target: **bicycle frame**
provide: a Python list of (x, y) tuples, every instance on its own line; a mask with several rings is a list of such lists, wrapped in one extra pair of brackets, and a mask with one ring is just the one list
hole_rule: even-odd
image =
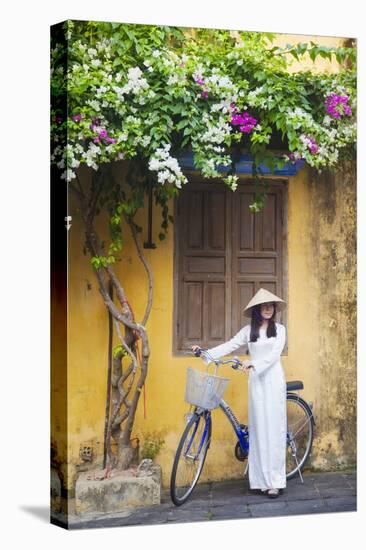
[[(244, 456), (248, 456), (249, 452), (249, 431), (247, 426), (242, 427), (228, 403), (224, 399), (220, 399), (219, 407), (223, 412), (232, 426)], [(196, 456), (199, 456), (204, 444), (206, 444), (209, 448), (210, 440), (206, 441), (207, 435), (212, 423), (210, 410), (199, 408), (201, 407), (196, 407), (196, 412), (199, 414), (203, 414), (205, 418), (205, 426)], [(290, 390), (287, 390), (287, 396), (295, 397), (302, 402), (309, 415), (307, 422), (311, 422), (315, 427), (315, 421), (312, 409), (298, 394), (294, 393)], [(186, 457), (195, 459), (195, 457), (189, 457), (189, 451), (197, 431), (198, 423), (197, 423), (190, 438), (185, 454)], [(287, 430), (286, 437), (287, 445), (292, 447), (293, 435)], [(207, 352), (206, 356), (211, 359), (214, 364), (217, 371), (220, 362), (211, 358)], [(301, 472), (298, 473), (302, 480)], [(229, 363), (228, 362), (221, 362), (222, 364)]]
[[(198, 449), (195, 456), (199, 456), (206, 438), (209, 431), (210, 425), (212, 424), (210, 411), (204, 411), (205, 421), (205, 426)], [(190, 457), (189, 453), (191, 446), (196, 434), (198, 426), (198, 422), (197, 422), (194, 429), (184, 454), (186, 457), (195, 459), (195, 457)], [(211, 444), (208, 440), (207, 445)]]
[[(222, 410), (232, 426), (235, 433), (240, 444), (242, 451), (247, 455), (249, 451), (248, 434), (248, 430), (243, 430), (240, 426), (240, 424), (230, 406), (226, 403), (224, 399), (221, 399), (218, 407)], [(206, 419), (206, 423), (205, 428), (200, 444), (198, 453), (201, 451), (203, 443), (205, 440), (209, 427), (211, 423), (211, 411), (209, 410), (202, 409), (198, 407), (197, 409), (199, 413), (204, 412)], [(215, 360), (205, 351), (206, 356), (211, 359), (215, 366), (215, 373), (216, 375), (219, 364), (219, 361)], [(191, 444), (195, 435), (197, 429), (197, 425), (192, 435), (185, 454), (187, 455)]]
[(240, 424), (230, 406), (222, 398), (219, 405), (220, 408), (228, 419), (233, 428), (236, 435), (240, 444), (241, 448), (244, 453), (248, 453), (249, 449), (249, 445), (247, 437), (248, 435), (248, 430), (242, 430)]
[[(237, 437), (243, 452), (247, 454), (249, 451), (248, 434), (248, 430), (242, 430), (239, 422), (229, 405), (222, 399), (221, 399), (219, 407), (228, 419)], [(207, 434), (212, 423), (211, 416), (211, 411), (199, 408), (197, 408), (199, 414), (204, 414), (205, 418), (205, 426), (196, 455), (199, 456), (202, 449), (203, 445), (206, 440)], [(193, 431), (184, 454), (188, 458), (194, 458), (189, 455), (189, 452), (197, 431), (198, 423), (197, 423)], [(210, 441), (206, 444), (209, 445)]]

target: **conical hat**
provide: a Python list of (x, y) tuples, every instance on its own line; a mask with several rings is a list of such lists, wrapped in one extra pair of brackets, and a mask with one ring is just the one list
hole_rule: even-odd
[(250, 301), (244, 310), (244, 315), (247, 317), (251, 317), (253, 307), (260, 304), (270, 302), (276, 302), (276, 307), (277, 311), (282, 309), (286, 306), (286, 302), (277, 296), (265, 289), (261, 288), (258, 291)]

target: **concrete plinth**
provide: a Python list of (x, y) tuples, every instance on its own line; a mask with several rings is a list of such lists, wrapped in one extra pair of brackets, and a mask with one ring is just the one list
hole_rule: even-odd
[(150, 506), (156, 504), (160, 504), (161, 494), (161, 467), (153, 464), (151, 460), (144, 460), (136, 470), (120, 471), (113, 470), (111, 476), (104, 479), (97, 479), (102, 474), (100, 470), (91, 471), (82, 473), (76, 481), (75, 494), (75, 510), (78, 515), (98, 512), (102, 512), (106, 513), (120, 511), (132, 507), (137, 507)]

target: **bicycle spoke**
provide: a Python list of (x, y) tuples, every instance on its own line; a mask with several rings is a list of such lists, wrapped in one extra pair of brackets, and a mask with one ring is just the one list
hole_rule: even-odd
[(174, 493), (175, 497), (178, 502), (186, 500), (196, 483), (200, 474), (205, 458), (207, 450), (207, 446), (209, 441), (209, 435), (206, 429), (206, 420), (201, 414), (196, 420), (191, 422), (191, 426), (186, 433), (177, 462), (174, 475)]
[(307, 416), (303, 423), (298, 430), (294, 433), (292, 433), (292, 437), (294, 438), (300, 433), (303, 428), (307, 428), (310, 421), (310, 416)]
[(311, 420), (311, 416), (303, 400), (292, 396), (288, 396), (287, 401), (287, 430), (288, 434), (286, 462), (286, 473), (288, 478), (293, 477), (296, 473), (300, 473), (301, 478), (301, 470), (310, 452), (313, 434), (313, 428)]

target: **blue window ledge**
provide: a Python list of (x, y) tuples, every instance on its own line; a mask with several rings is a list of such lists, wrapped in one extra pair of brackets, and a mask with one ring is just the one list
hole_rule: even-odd
[[(296, 163), (289, 162), (284, 165), (283, 168), (276, 168), (272, 173), (265, 164), (261, 163), (260, 168), (263, 174), (285, 176), (295, 176), (305, 163), (305, 160), (301, 159), (294, 162)], [(237, 174), (252, 174), (253, 157), (249, 154), (242, 154), (239, 161), (235, 163)], [(185, 153), (178, 156), (178, 160), (181, 167), (186, 170), (195, 170), (193, 159), (194, 159), (193, 153)], [(223, 166), (217, 169), (221, 172), (227, 171), (227, 167)]]

